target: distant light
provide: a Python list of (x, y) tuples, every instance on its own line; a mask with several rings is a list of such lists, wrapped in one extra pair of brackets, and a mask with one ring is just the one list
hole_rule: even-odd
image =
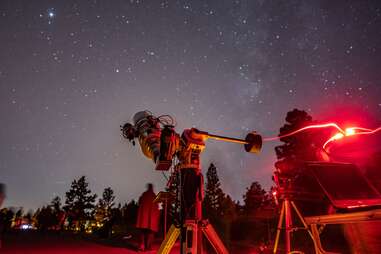
[(27, 224), (23, 224), (22, 226), (21, 224), (21, 229), (26, 230), (30, 229), (33, 227), (31, 225)]
[(52, 12), (49, 12), (48, 15), (51, 19), (52, 18), (56, 15)]

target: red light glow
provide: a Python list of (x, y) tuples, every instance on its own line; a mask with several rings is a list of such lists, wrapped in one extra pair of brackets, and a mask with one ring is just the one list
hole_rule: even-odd
[(350, 127), (345, 129), (344, 133), (341, 132), (337, 133), (329, 139), (324, 143), (323, 148), (325, 150), (328, 144), (334, 141), (341, 139), (345, 137), (357, 135), (366, 135), (373, 134), (381, 130), (381, 127), (379, 127), (375, 129), (371, 129), (360, 127)]
[(375, 129), (371, 129), (362, 127), (350, 127), (343, 129), (340, 127), (335, 123), (325, 123), (327, 124), (310, 125), (299, 129), (290, 133), (276, 137), (272, 137), (264, 138), (263, 141), (272, 141), (281, 139), (285, 137), (288, 137), (307, 130), (313, 129), (330, 128), (334, 128), (338, 130), (338, 132), (336, 133), (331, 137), (324, 143), (323, 147), (324, 151), (326, 148), (331, 142), (339, 140), (349, 136), (360, 135), (366, 135), (373, 134), (381, 130), (381, 126)]

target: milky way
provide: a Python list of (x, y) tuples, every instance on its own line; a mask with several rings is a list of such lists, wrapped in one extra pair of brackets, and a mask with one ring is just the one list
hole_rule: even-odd
[[(0, 147), (0, 181), (8, 185), (7, 205), (35, 208), (47, 203), (56, 195), (63, 197), (73, 179), (82, 175), (88, 176), (91, 189), (99, 194), (108, 185), (114, 189), (119, 201), (124, 202), (136, 197), (143, 191), (145, 182), (155, 182), (157, 190), (165, 185), (165, 180), (159, 172), (154, 172), (152, 163), (143, 156), (138, 148), (130, 146), (121, 136), (119, 126), (129, 120), (136, 111), (148, 109), (157, 114), (172, 114), (176, 119), (178, 132), (193, 126), (212, 133), (243, 138), (248, 131), (256, 130), (265, 136), (277, 135), (287, 111), (296, 107), (307, 111), (316, 119), (326, 120), (336, 115), (336, 108), (356, 109), (372, 128), (380, 124), (381, 108), (381, 3), (377, 1), (328, 1), (304, 0), (297, 1), (231, 0), (151, 1), (147, 0), (79, 1), (29, 1), (1, 0), (0, 5), (0, 113), (1, 118)], [(267, 144), (260, 155), (245, 154), (242, 146), (209, 140), (203, 158), (204, 169), (211, 161), (216, 164), (224, 190), (236, 199), (241, 199), (245, 188), (253, 181), (258, 181), (267, 188), (271, 185), (271, 175), (275, 158), (273, 148), (277, 143)]]

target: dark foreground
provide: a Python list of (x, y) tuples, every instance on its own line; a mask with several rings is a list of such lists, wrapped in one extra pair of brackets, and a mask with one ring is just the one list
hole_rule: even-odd
[[(62, 233), (60, 234), (51, 233), (47, 234), (42, 234), (31, 231), (29, 232), (17, 232), (5, 235), (3, 239), (3, 246), (0, 250), (0, 254), (130, 254), (143, 253), (152, 254), (156, 253), (160, 244), (160, 240), (157, 241), (152, 251), (138, 252), (135, 247), (135, 244), (127, 241), (120, 241), (116, 242), (108, 241), (102, 241), (94, 239), (81, 237), (82, 236)], [(258, 253), (252, 248), (235, 246), (231, 253)], [(177, 243), (171, 252), (171, 254), (179, 254), (179, 247)]]
[[(35, 232), (19, 232), (17, 233), (13, 233), (5, 236), (3, 242), (3, 247), (0, 251), (3, 254), (102, 254), (130, 254), (139, 253), (131, 248), (118, 246), (118, 247), (82, 238), (82, 237), (65, 234), (47, 234), (43, 235)], [(157, 253), (154, 251), (144, 253)]]

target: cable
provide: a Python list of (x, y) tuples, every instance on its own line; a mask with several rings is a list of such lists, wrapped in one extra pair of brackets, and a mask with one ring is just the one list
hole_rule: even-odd
[(287, 134), (275, 137), (271, 137), (263, 138), (263, 141), (273, 141), (277, 140), (294, 135), (300, 132), (311, 129), (316, 129), (323, 128), (332, 127), (336, 128), (339, 132), (344, 133), (346, 132), (335, 123), (326, 123), (327, 124), (308, 125), (310, 126), (303, 127)]
[(338, 130), (339, 131), (325, 141), (322, 147), (324, 151), (328, 154), (329, 154), (326, 148), (328, 144), (334, 141), (339, 140), (343, 138), (348, 136), (373, 134), (381, 130), (381, 126), (375, 129), (371, 129), (362, 127), (350, 127), (343, 129), (340, 127), (335, 123), (326, 123), (324, 124), (319, 124), (306, 126), (296, 130), (284, 135), (282, 135), (275, 137), (271, 137), (263, 138), (263, 141), (266, 142), (272, 141), (279, 140), (283, 138), (291, 136), (309, 129), (332, 128), (332, 127)]

